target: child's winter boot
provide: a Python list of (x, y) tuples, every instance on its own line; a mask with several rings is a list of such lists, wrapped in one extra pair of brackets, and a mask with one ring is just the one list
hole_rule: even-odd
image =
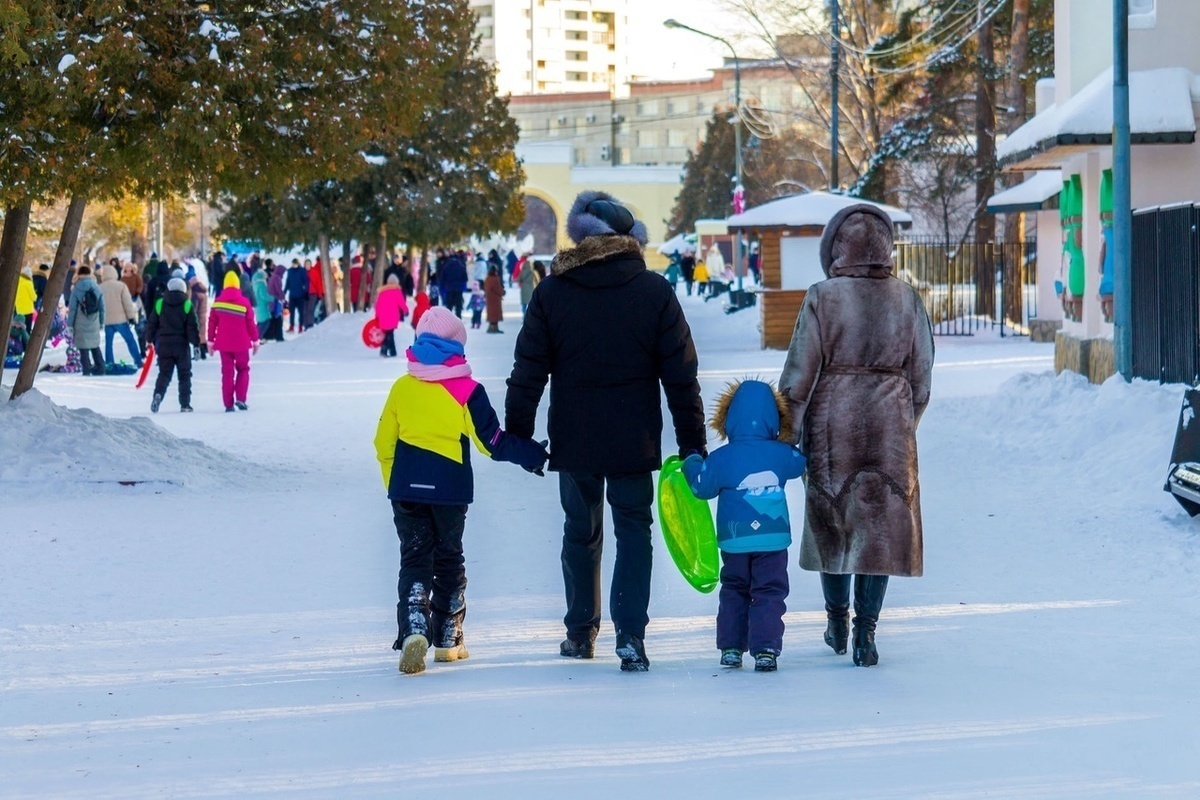
[(436, 662), (453, 662), (467, 659), (469, 655), (462, 632), (461, 623), (456, 619), (449, 619), (440, 626), (435, 643), (435, 649), (434, 658)]
[(398, 639), (394, 649), (401, 650), (401, 656), (399, 662), (399, 672), (406, 674), (416, 674), (424, 671), (426, 667), (425, 660), (429, 645), (428, 641), (425, 636), (418, 634), (412, 634), (404, 638), (402, 645)]
[(743, 661), (743, 657), (741, 649), (737, 648), (727, 648), (721, 651), (720, 665), (724, 667), (738, 668), (742, 667)]
[(764, 650), (755, 654), (755, 665), (754, 670), (757, 672), (773, 672), (777, 670), (777, 653), (769, 650)]

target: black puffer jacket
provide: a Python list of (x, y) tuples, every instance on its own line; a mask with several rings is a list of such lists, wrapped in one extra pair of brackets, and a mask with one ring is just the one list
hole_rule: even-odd
[(159, 347), (170, 344), (189, 344), (198, 348), (200, 341), (196, 311), (186, 292), (168, 291), (150, 310), (147, 321), (146, 332), (146, 340)]
[(658, 469), (662, 462), (661, 442), (663, 425), (659, 384), (663, 386), (680, 448), (699, 451), (705, 448), (704, 414), (697, 378), (697, 356), (685, 316), (669, 284), (660, 275), (647, 271), (637, 240), (628, 236), (589, 236), (578, 247), (560, 252), (552, 263), (551, 274), (536, 287), (516, 343), (514, 368), (508, 382), (505, 429), (518, 436), (533, 437), (537, 406), (551, 376), (549, 416), (550, 470), (607, 474), (642, 473)]

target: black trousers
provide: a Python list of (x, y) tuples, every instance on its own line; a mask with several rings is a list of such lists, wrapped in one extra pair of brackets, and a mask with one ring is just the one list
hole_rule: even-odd
[(381, 355), (385, 357), (394, 357), (398, 355), (395, 340), (395, 330), (389, 330), (384, 332), (384, 339), (381, 348)]
[(178, 372), (178, 386), (180, 406), (190, 406), (192, 369), (191, 350), (186, 342), (165, 342), (156, 347), (155, 357), (158, 363), (158, 373), (155, 385), (155, 394), (164, 396), (171, 380), (173, 371)]
[(569, 638), (583, 642), (600, 628), (600, 606), (601, 559), (603, 540), (603, 503), (606, 497), (611, 508), (616, 542), (616, 557), (609, 596), (610, 614), (617, 633), (644, 638), (648, 619), (652, 557), (651, 535), (653, 488), (652, 474), (610, 475), (560, 472), (560, 500), (565, 513), (564, 534), (561, 554), (567, 609), (564, 621)]
[(106, 371), (105, 362), (101, 350), (98, 346), (97, 348), (79, 349), (82, 369), (84, 375), (105, 375)]
[(465, 601), (466, 577), (462, 543), (467, 507), (392, 501), (394, 520), (400, 545), (397, 616), (400, 642), (410, 635), (422, 635), (436, 647), (452, 647), (461, 643), (466, 608)]
[(447, 291), (444, 297), (444, 304), (448, 309), (452, 311), (461, 319), (464, 306), (464, 300), (462, 291)]

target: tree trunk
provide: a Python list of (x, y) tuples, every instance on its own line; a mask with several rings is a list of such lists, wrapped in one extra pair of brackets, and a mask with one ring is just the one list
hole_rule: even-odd
[(1010, 44), (1010, 53), (1008, 99), (1010, 110), (1008, 129), (1010, 133), (1024, 123), (1028, 118), (1026, 85), (1024, 75), (1028, 62), (1028, 45), (1029, 17), (1031, 0), (1013, 0), (1012, 29)]
[(387, 253), (388, 248), (387, 237), (387, 228), (386, 223), (382, 223), (380, 228), (374, 274), (372, 284), (373, 288), (371, 297), (373, 299), (378, 297), (378, 293), (383, 284), (385, 271), (389, 265), (389, 261)]
[(348, 313), (353, 312), (353, 300), (351, 290), (350, 269), (351, 271), (351, 243), (348, 237), (343, 242), (342, 268), (343, 276), (343, 312)]
[(87, 201), (85, 197), (76, 196), (70, 201), (50, 274), (43, 293), (42, 309), (33, 328), (28, 346), (17, 375), (11, 397), (15, 399), (32, 388), (50, 330), (57, 311), (77, 242)]
[[(25, 256), (26, 241), (30, 219), (31, 204), (25, 203), (20, 205), (9, 206), (6, 210), (2, 238), (0, 238), (0, 329), (3, 333), (2, 342), (6, 350), (12, 324), (18, 283)], [(0, 380), (3, 376), (3, 357), (0, 355)]]
[(360, 263), (361, 269), (360, 276), (358, 297), (354, 299), (358, 302), (358, 307), (365, 311), (370, 281), (369, 271), (371, 262), (369, 258), (370, 255), (368, 243), (363, 242), (360, 247)]
[(322, 277), (325, 289), (322, 300), (326, 308), (325, 313), (327, 317), (336, 311), (336, 300), (332, 266), (330, 254), (330, 242), (328, 234), (320, 233), (318, 237), (318, 248), (322, 266)]
[(417, 278), (417, 291), (423, 292), (427, 290), (429, 267), (429, 251), (427, 246), (423, 246), (422, 249), (420, 266)]
[(989, 316), (994, 314), (996, 308), (995, 288), (996, 278), (990, 245), (995, 239), (995, 217), (986, 210), (987, 200), (995, 193), (995, 127), (994, 94), (994, 49), (993, 26), (990, 20), (981, 25), (978, 35), (978, 57), (977, 61), (975, 133), (977, 142), (974, 231), (976, 257), (975, 262), (976, 293), (975, 314)]

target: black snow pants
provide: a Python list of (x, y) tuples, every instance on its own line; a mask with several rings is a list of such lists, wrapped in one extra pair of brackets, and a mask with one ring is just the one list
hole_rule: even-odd
[(435, 648), (455, 647), (462, 642), (462, 625), (466, 612), (465, 599), (466, 577), (462, 542), (467, 506), (435, 505), (393, 500), (394, 520), (400, 544), (397, 617), (400, 643), (409, 635), (423, 635)]
[(166, 391), (170, 383), (173, 370), (178, 373), (178, 387), (180, 406), (190, 406), (192, 369), (191, 348), (185, 341), (161, 341), (156, 348), (155, 356), (158, 363), (158, 372), (154, 393), (165, 397)]

